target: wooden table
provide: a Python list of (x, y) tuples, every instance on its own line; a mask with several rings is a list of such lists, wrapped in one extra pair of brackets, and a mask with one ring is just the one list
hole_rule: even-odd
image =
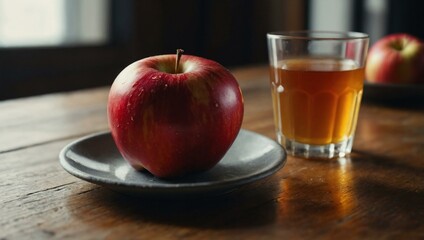
[[(65, 172), (59, 164), (58, 153), (68, 143), (87, 134), (107, 130), (106, 107), (108, 87), (73, 92), (53, 94), (0, 102), (0, 239), (186, 239), (420, 239), (424, 239), (424, 108), (418, 105), (411, 109), (377, 105), (365, 102), (361, 108), (353, 155), (347, 158), (336, 160), (311, 160), (289, 157), (286, 166), (271, 177), (243, 187), (225, 196), (196, 199), (159, 199), (151, 200), (126, 196), (78, 179)], [(235, 69), (232, 71), (240, 81), (245, 99), (245, 115), (243, 127), (273, 138), (274, 133), (267, 67), (261, 66)]]

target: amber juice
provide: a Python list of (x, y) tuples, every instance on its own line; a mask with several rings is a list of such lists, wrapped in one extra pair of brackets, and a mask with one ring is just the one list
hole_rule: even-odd
[(363, 89), (364, 68), (357, 66), (354, 61), (350, 60), (315, 58), (300, 58), (298, 59), (290, 59), (279, 62), (277, 66), (271, 66), (271, 77), (272, 95), (276, 130), (280, 143), (288, 140), (300, 143), (315, 145), (337, 144), (353, 137)]

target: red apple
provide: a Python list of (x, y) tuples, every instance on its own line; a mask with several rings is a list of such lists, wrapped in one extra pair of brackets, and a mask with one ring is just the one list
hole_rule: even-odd
[(109, 126), (115, 142), (120, 152), (130, 165), (137, 169), (145, 169), (157, 177), (168, 178), (207, 170), (216, 165), (228, 150), (234, 141), (240, 129), (244, 111), (242, 94), (236, 79), (226, 68), (214, 61), (194, 56), (176, 54), (179, 55), (163, 55), (150, 57), (134, 62), (123, 70), (117, 77), (111, 87), (108, 100), (108, 114)]
[(406, 34), (393, 34), (385, 37), (376, 42), (372, 47), (368, 55), (366, 66), (366, 78), (369, 82), (378, 83), (415, 83), (424, 81), (424, 45), (421, 40), (413, 36)]

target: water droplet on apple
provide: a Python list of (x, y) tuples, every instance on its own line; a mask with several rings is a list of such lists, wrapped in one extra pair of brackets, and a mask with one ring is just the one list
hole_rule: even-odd
[(131, 116), (131, 120), (133, 123), (134, 119), (133, 116)]
[(152, 80), (154, 80), (158, 78), (157, 74), (156, 76), (155, 74), (153, 77), (152, 75)]
[(218, 109), (219, 105), (218, 102), (217, 104), (216, 102), (215, 107), (217, 107)]
[(144, 91), (144, 88), (141, 88), (138, 94), (136, 95), (140, 96)]
[(284, 87), (281, 85), (280, 84), (277, 88), (277, 92), (280, 93), (282, 93), (284, 91)]

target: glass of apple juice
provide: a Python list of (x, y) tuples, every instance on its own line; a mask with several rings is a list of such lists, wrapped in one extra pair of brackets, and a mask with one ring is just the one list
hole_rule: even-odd
[(270, 68), (270, 80), (276, 133), (278, 142), (283, 146), (290, 155), (308, 158), (333, 158), (342, 157), (351, 152), (363, 89), (365, 60), (367, 52), (369, 39), (367, 34), (355, 32), (306, 31), (299, 31), (295, 32), (273, 32), (267, 34)]

